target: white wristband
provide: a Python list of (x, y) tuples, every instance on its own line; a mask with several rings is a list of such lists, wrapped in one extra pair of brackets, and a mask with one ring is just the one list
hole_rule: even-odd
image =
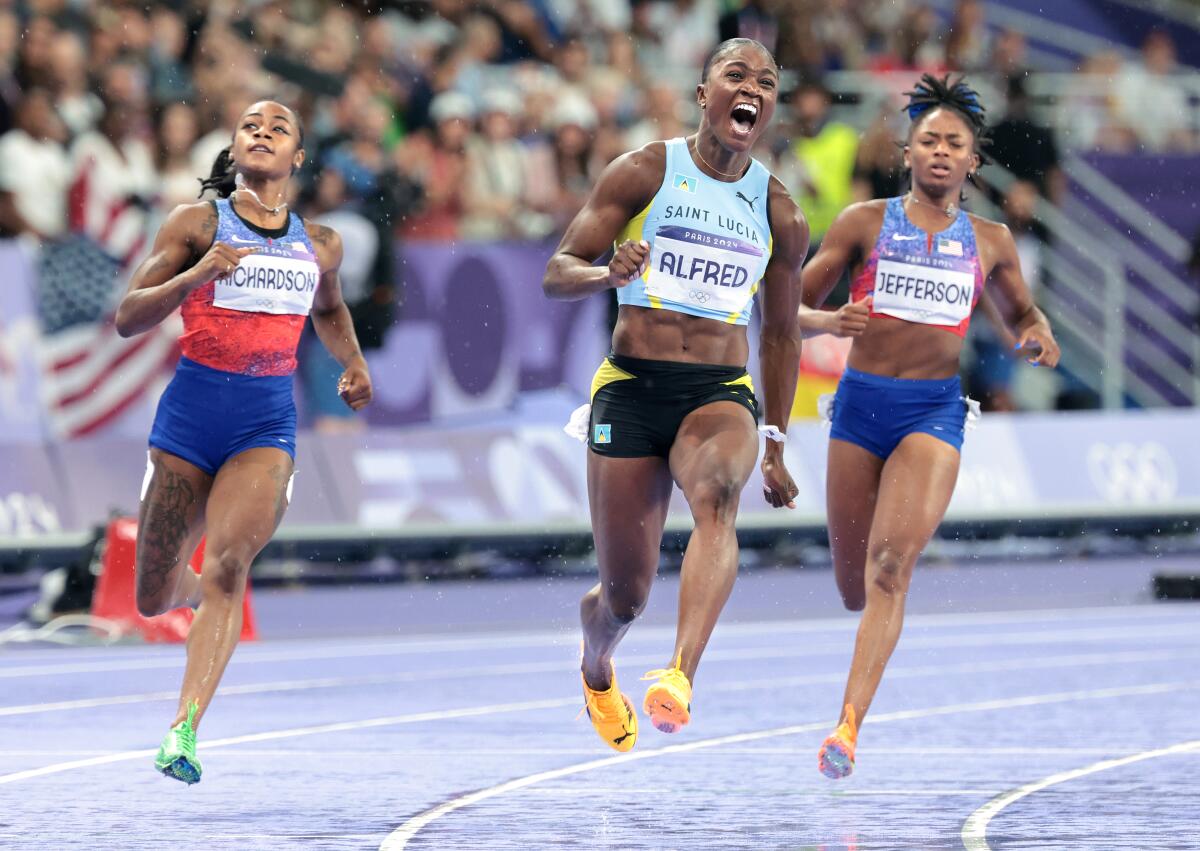
[(787, 435), (776, 426), (772, 425), (762, 425), (757, 430), (767, 439), (784, 445), (787, 441)]

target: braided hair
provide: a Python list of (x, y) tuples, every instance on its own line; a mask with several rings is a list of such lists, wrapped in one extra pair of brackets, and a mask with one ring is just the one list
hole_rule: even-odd
[[(967, 85), (963, 76), (951, 81), (948, 74), (940, 78), (926, 72), (915, 85), (913, 90), (903, 93), (910, 99), (904, 109), (911, 121), (909, 141), (924, 116), (937, 108), (949, 109), (962, 118), (972, 132), (974, 153), (979, 157), (980, 166), (992, 162), (984, 150), (990, 141), (985, 115), (986, 109), (980, 101), (978, 93)], [(974, 172), (968, 175), (969, 182), (975, 183)]]
[(201, 185), (200, 194), (201, 198), (206, 191), (213, 190), (219, 198), (228, 198), (236, 188), (236, 171), (231, 154), (231, 146), (227, 146), (220, 151), (212, 167), (209, 178), (199, 178)]
[[(203, 197), (204, 193), (210, 190), (214, 191), (219, 198), (228, 198), (236, 189), (236, 167), (232, 158), (232, 144), (222, 149), (218, 154), (212, 167), (209, 177), (198, 179), (201, 185), (199, 197)], [(303, 149), (304, 143), (304, 127), (300, 115), (293, 109), (285, 104), (281, 104), (291, 113), (296, 130), (298, 141), (298, 148)]]

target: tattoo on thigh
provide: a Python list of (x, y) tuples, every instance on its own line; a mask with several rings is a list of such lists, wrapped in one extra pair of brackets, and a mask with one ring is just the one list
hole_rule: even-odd
[(139, 564), (138, 583), (145, 594), (156, 595), (162, 592), (181, 557), (180, 549), (187, 536), (196, 498), (195, 489), (185, 476), (161, 467), (155, 472), (147, 498), (139, 540)]

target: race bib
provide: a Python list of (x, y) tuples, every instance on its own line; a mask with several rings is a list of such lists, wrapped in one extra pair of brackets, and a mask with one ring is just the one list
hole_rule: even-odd
[(975, 277), (973, 272), (929, 267), (880, 259), (877, 266), (873, 299), (873, 311), (920, 324), (956, 326), (969, 317), (973, 308)]
[(741, 313), (751, 299), (765, 252), (762, 248), (737, 238), (720, 236), (686, 227), (669, 226), (659, 229), (653, 240), (644, 290), (649, 295), (666, 301), (693, 306), (720, 313)]
[(289, 249), (263, 247), (262, 252), (246, 255), (231, 274), (217, 278), (214, 282), (214, 306), (238, 311), (277, 314), (309, 315), (319, 281), (319, 267), (310, 255)]

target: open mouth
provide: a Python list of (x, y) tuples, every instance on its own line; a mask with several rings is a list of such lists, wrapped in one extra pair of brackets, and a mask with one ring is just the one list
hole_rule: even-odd
[(261, 152), (269, 154), (274, 153), (271, 149), (265, 145), (261, 144), (257, 144), (250, 147), (248, 152)]
[(931, 173), (937, 176), (942, 177), (949, 176), (952, 170), (946, 165), (938, 163), (939, 164), (933, 164), (930, 168)]
[(730, 122), (731, 130), (735, 136), (742, 137), (750, 136), (758, 118), (759, 110), (755, 104), (743, 102), (735, 104), (731, 111)]

